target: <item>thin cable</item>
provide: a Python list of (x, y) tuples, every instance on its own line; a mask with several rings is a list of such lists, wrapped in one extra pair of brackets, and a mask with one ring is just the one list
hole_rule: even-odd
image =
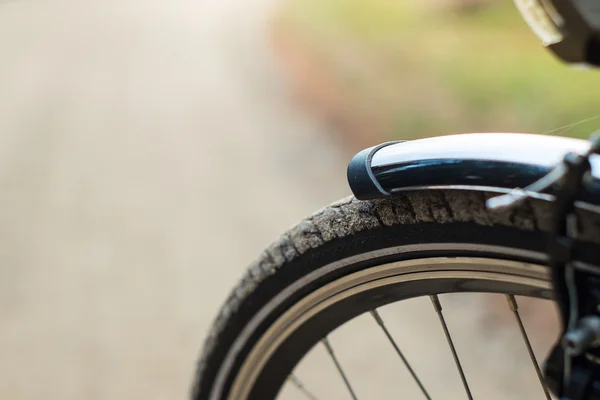
[(544, 132), (541, 133), (544, 134), (548, 134), (555, 133), (560, 131), (567, 130), (581, 124), (598, 119), (599, 117), (600, 119), (600, 113), (599, 115), (593, 116), (573, 123), (569, 124)]

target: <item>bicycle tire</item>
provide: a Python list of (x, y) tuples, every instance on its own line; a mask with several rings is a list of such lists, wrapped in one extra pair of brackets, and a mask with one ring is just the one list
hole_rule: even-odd
[[(497, 194), (492, 189), (482, 190), (419, 190), (381, 199), (362, 201), (350, 197), (322, 209), (293, 227), (261, 254), (231, 293), (218, 315), (206, 340), (197, 368), (192, 394), (194, 400), (215, 400), (228, 399), (235, 379), (254, 348), (265, 333), (282, 315), (311, 294), (331, 283), (355, 273), (393, 262), (431, 258), (473, 257), (520, 262), (524, 265), (544, 265), (547, 235), (551, 222), (551, 202), (540, 199), (530, 199), (518, 208), (505, 212), (493, 212), (486, 209), (485, 201)], [(369, 292), (369, 296), (330, 310), (326, 319), (317, 320), (313, 325), (297, 328), (303, 332), (289, 337), (281, 347), (286, 350), (285, 356), (275, 354), (262, 366), (250, 388), (245, 389), (245, 399), (273, 399), (297, 361), (324, 335), (360, 313), (396, 300), (400, 295), (379, 294), (378, 298)], [(597, 248), (600, 241), (600, 214), (591, 205), (579, 204), (577, 210), (580, 218), (579, 239), (573, 252), (580, 265), (600, 265)], [(544, 298), (552, 297), (548, 289), (526, 294)], [(495, 287), (481, 286), (466, 290), (495, 292)], [(515, 295), (526, 290), (515, 285)]]

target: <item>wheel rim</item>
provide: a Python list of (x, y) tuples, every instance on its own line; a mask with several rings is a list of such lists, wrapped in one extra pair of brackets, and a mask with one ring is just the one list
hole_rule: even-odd
[[(490, 292), (514, 294), (547, 299), (551, 297), (548, 269), (538, 264), (497, 259), (474, 257), (435, 257), (400, 261), (369, 268), (341, 278), (327, 284), (305, 297), (281, 315), (260, 338), (244, 361), (235, 379), (228, 396), (228, 400), (246, 400), (269, 359), (277, 350), (281, 344), (302, 326), (319, 314), (325, 312), (341, 302), (354, 296), (379, 290), (401, 289), (401, 296), (396, 295), (393, 301), (398, 301), (422, 295), (434, 295), (442, 293), (471, 292)], [(388, 298), (382, 300), (382, 305), (390, 302)]]

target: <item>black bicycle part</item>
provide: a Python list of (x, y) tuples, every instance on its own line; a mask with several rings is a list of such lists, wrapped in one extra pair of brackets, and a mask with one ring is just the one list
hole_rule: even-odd
[(543, 41), (546, 46), (561, 60), (570, 64), (583, 64), (593, 66), (600, 66), (600, 7), (597, 0), (516, 0), (517, 6), (524, 18), (535, 32)]
[(589, 157), (600, 152), (600, 136), (591, 137), (591, 145), (589, 151), (585, 154), (568, 153), (563, 159), (564, 174), (555, 193), (555, 200), (553, 210), (553, 224), (548, 243), (548, 253), (553, 287), (560, 312), (562, 331), (545, 364), (544, 370), (548, 386), (554, 394), (565, 400), (600, 400), (600, 348), (596, 345), (600, 334), (600, 271), (587, 271), (575, 270), (572, 261), (572, 254), (577, 241), (577, 217), (575, 213), (575, 203), (585, 189), (587, 183), (591, 182), (591, 168)]
[(548, 46), (561, 60), (571, 63), (584, 63), (597, 66), (600, 65), (600, 10), (597, 0), (553, 0), (556, 10), (562, 19), (562, 25), (560, 28), (564, 36), (563, 40), (558, 43)]

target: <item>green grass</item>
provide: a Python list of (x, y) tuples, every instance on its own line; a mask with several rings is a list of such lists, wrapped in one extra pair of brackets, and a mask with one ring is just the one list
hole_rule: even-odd
[[(431, 6), (432, 2), (417, 0), (290, 0), (283, 11), (282, 20), (294, 27), (342, 84), (344, 96), (353, 100), (356, 112), (380, 119), (389, 128), (383, 135), (407, 138), (458, 132), (491, 131), (523, 131), (543, 133), (599, 114), (600, 72), (574, 70), (562, 64), (544, 49), (522, 20), (510, 1), (500, 2), (476, 12), (460, 13)], [(600, 119), (581, 124), (566, 130), (558, 130), (556, 134), (585, 137), (600, 125)]]

